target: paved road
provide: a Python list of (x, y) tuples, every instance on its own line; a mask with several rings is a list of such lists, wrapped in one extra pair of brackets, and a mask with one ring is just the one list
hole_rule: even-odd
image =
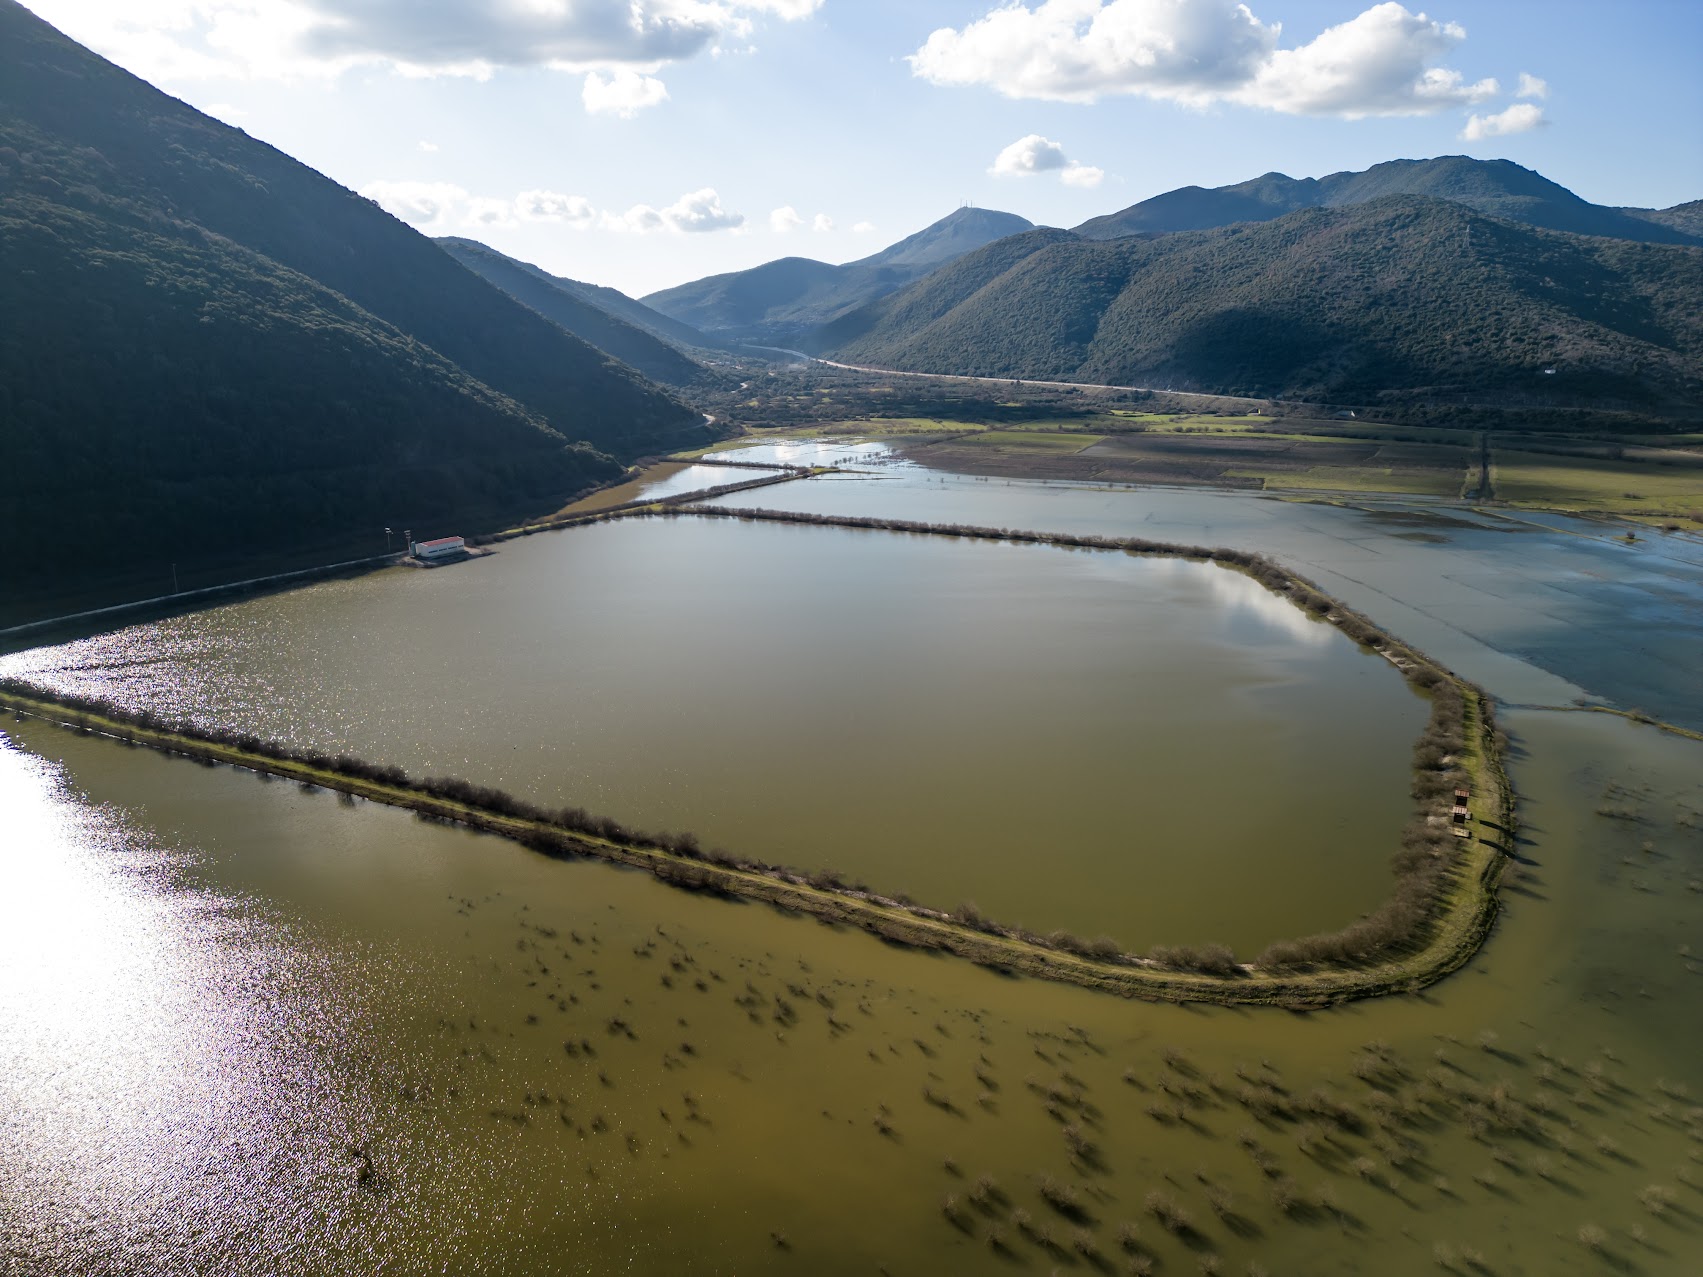
[(885, 375), (994, 384), (1094, 390), (1137, 391), (1180, 394), (1195, 398), (1238, 403), (1258, 403), (1264, 400), (1248, 396), (1229, 396), (1187, 391), (1177, 391), (1170, 388), (1069, 382), (1021, 378), (1006, 378), (894, 370), (850, 364), (824, 359), (786, 348), (766, 347), (752, 347), (761, 350), (773, 350), (796, 357), (805, 361), (839, 369)]

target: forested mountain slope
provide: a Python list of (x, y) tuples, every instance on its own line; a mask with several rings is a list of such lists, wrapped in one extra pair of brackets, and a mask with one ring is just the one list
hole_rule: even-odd
[(382, 526), (549, 501), (619, 472), (602, 449), (627, 457), (701, 431), (696, 411), (491, 286), (376, 206), (273, 149), (202, 115), (78, 46), (14, 3), (0, 0), (0, 417), (0, 460), (12, 493), (0, 507), (11, 578), (20, 585), (124, 573), (140, 558), (193, 562), (203, 554), (286, 553), (290, 547), (382, 542)]
[(747, 270), (708, 277), (643, 297), (644, 304), (713, 335), (755, 342), (785, 344), (849, 311), (887, 295), (957, 257), (999, 239), (1031, 229), (1032, 223), (1009, 213), (963, 207), (939, 221), (869, 257), (838, 266), (800, 257), (782, 258)]
[(436, 241), (450, 256), (498, 288), (611, 357), (618, 359), (653, 380), (681, 388), (700, 384), (710, 377), (709, 370), (652, 332), (640, 328), (590, 300), (573, 286), (576, 282), (556, 278), (536, 266), (513, 259), (473, 240), (447, 236)]
[(1307, 209), (1264, 223), (1135, 239), (1041, 241), (1032, 236), (972, 253), (867, 312), (841, 321), (851, 336), (832, 347), (840, 359), (898, 369), (1171, 387), (1211, 392), (1346, 402), (1425, 399), (1452, 402), (1555, 403), (1695, 408), (1703, 392), (1703, 249), (1559, 234), (1479, 214), (1457, 202), (1399, 195), (1336, 209)]

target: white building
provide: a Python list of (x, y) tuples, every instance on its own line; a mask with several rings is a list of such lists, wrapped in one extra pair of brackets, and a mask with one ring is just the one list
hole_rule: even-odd
[(460, 536), (450, 536), (411, 544), (411, 552), (415, 558), (425, 561), (445, 558), (467, 552), (464, 538)]

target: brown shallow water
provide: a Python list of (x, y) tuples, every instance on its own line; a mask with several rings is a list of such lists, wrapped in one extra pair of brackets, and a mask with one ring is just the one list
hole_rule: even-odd
[[(1428, 995), (1307, 1016), (1149, 1006), (991, 974), (759, 908), (697, 898), (600, 865), (551, 863), (497, 840), (427, 825), (398, 812), (34, 725), (13, 726), (0, 760), (11, 838), (0, 953), (3, 1244), (13, 1272), (911, 1272), (1093, 1269), (1067, 1261), (1076, 1231), (1107, 1256), (1127, 1219), (1165, 1271), (1192, 1272), (1212, 1253), (1232, 1272), (1361, 1273), (1434, 1273), (1438, 1244), (1502, 1274), (1605, 1270), (1575, 1240), (1581, 1224), (1599, 1224), (1620, 1272), (1692, 1273), (1700, 1255), (1696, 1006), (1702, 748), (1612, 719), (1529, 713), (1511, 724), (1530, 760), (1515, 766), (1530, 816), (1529, 866), (1482, 961)], [(1297, 1101), (1326, 1085), (1367, 1123), (1354, 1132), (1309, 1118), (1261, 1120), (1237, 1097), (1247, 1078), (1276, 1082)], [(1178, 1241), (1145, 1213), (1152, 1192), (1168, 1193), (1194, 1218), (1199, 1235)], [(1049, 1211), (1036, 1189), (1043, 1173), (1078, 1189), (1084, 1221)], [(1355, 1076), (1361, 1046), (1387, 1043), (1390, 1073)], [(1518, 1115), (1520, 1134), (1473, 1126), (1492, 1102)], [(1020, 1209), (1068, 1250), (1050, 1254), (1012, 1222)], [(1293, 1216), (1277, 1208), (1271, 1186), (1292, 1177), (1303, 1204)], [(1268, 1181), (1236, 1142), (1245, 1129), (1279, 1173)], [(1380, 1127), (1381, 1092), (1421, 1114)], [(1009, 1199), (967, 1204), (982, 1174)], [(1650, 1185), (1672, 1195), (1661, 1216), (1639, 1202)], [(1069, 1156), (1066, 1126), (1094, 1145), (1086, 1160)], [(964, 1201), (958, 1228), (941, 1211), (948, 1193)], [(1012, 1255), (989, 1249), (997, 1227)]]
[[(1307, 1014), (1144, 1005), (992, 973), (756, 907), (691, 896), (601, 864), (548, 862), (506, 842), (427, 824), (399, 812), (27, 723), (5, 722), (0, 771), (0, 1272), (153, 1274), (1121, 1272), (1149, 1260), (1157, 1273), (1297, 1274), (1693, 1274), (1703, 1267), (1703, 1016), (1703, 746), (1605, 716), (1508, 711), (1525, 830), (1498, 930), (1473, 966), (1425, 994)], [(1560, 679), (1474, 644), (1455, 583), (1373, 606), (1414, 612), (1494, 689), (1541, 691)], [(1151, 1193), (1176, 1200), (1195, 1230), (1173, 1237), (1147, 1209)], [(1043, 1174), (1079, 1195), (1076, 1219), (1043, 1202)], [(1378, 582), (1373, 536), (1348, 547), (1358, 578)], [(1474, 550), (1437, 559), (1459, 578), (1485, 582)], [(149, 666), (120, 663), (121, 683), (145, 684)], [(1134, 1221), (1141, 1249), (1126, 1255), (1116, 1235)], [(1506, 587), (1483, 606), (1510, 625)], [(910, 517), (931, 517), (919, 483)], [(235, 703), (264, 706), (239, 679)], [(1054, 498), (1026, 493), (1027, 515)], [(1675, 651), (1654, 631), (1645, 650)]]
[(709, 844), (812, 870), (830, 868), (945, 908), (970, 898), (1001, 921), (1114, 936), (1131, 946), (1216, 939), (1251, 954), (1275, 938), (1341, 927), (1387, 893), (1387, 861), (1407, 812), (1407, 758), (1426, 711), (1392, 668), (1237, 572), (1176, 560), (855, 531), (691, 519), (622, 521), (509, 543), (498, 556), (431, 572), (403, 571), (309, 587), (0, 660), (0, 671), (287, 741), (498, 785), (548, 803), (570, 802), (645, 828), (692, 829)]

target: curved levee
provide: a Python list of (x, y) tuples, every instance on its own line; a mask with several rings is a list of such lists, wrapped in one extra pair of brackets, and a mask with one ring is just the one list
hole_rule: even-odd
[(1416, 784), (1429, 849), (1419, 856), (1432, 889), (1410, 934), (1359, 961), (1221, 964), (1217, 970), (1188, 970), (1150, 958), (1089, 952), (979, 919), (968, 920), (868, 892), (812, 881), (802, 871), (747, 862), (706, 861), (690, 836), (647, 836), (577, 810), (553, 813), (494, 790), (442, 778), (413, 780), (391, 767), (294, 751), (277, 744), (160, 720), (97, 702), (52, 695), (14, 679), (0, 685), (0, 708), (211, 763), (242, 767), (392, 805), (513, 839), (547, 855), (592, 857), (643, 869), (673, 886), (765, 902), (836, 924), (855, 926), (895, 943), (952, 954), (999, 971), (1056, 980), (1123, 996), (1155, 1000), (1307, 1008), (1424, 988), (1465, 965), (1488, 937), (1497, 913), (1497, 886), (1515, 833), (1513, 804), (1488, 694), (1391, 637), (1299, 576), (1256, 553), (1140, 541), (780, 512), (649, 505), (574, 521), (569, 527), (606, 518), (655, 515), (757, 519), (1187, 557), (1240, 570), (1381, 654), (1436, 703), (1444, 695), (1460, 698), (1459, 740), (1446, 762), (1448, 776), (1464, 778), (1471, 795), (1467, 838), (1435, 832), (1448, 811)]

